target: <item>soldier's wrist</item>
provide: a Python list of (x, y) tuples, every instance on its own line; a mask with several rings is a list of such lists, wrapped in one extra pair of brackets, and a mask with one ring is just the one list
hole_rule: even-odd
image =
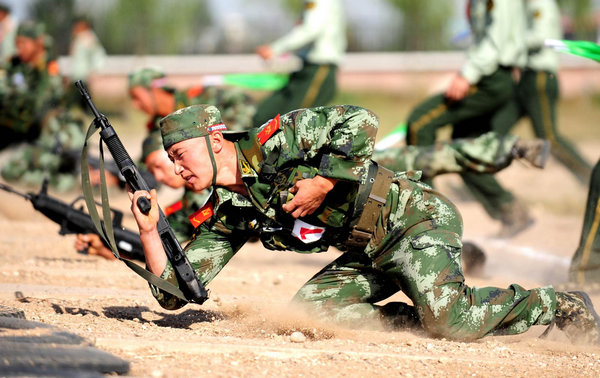
[(333, 178), (330, 178), (319, 175), (318, 175), (314, 178), (318, 185), (319, 185), (324, 189), (328, 191), (329, 191), (334, 187), (338, 180)]

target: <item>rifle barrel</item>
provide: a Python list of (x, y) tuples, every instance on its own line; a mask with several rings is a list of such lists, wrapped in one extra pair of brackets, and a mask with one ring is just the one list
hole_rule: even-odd
[(22, 193), (18, 191), (7, 185), (0, 183), (0, 189), (20, 196), (26, 199), (27, 200), (31, 200), (32, 198), (33, 197), (29, 194)]
[(80, 93), (84, 98), (91, 110), (96, 120), (101, 120), (102, 118), (101, 114), (100, 113), (95, 106), (87, 89), (84, 84), (82, 80), (75, 81), (75, 85), (78, 89)]

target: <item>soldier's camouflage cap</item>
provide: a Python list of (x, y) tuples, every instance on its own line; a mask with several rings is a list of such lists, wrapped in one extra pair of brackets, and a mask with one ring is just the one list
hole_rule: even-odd
[(144, 140), (142, 146), (142, 155), (141, 160), (144, 162), (149, 155), (153, 152), (159, 150), (163, 150), (162, 136), (159, 130), (153, 130)]
[(207, 136), (214, 131), (224, 131), (228, 128), (222, 121), (220, 112), (214, 105), (199, 104), (201, 105), (194, 105), (180, 109), (168, 115), (160, 120), (160, 128), (165, 150), (174, 144), (188, 139)]
[(165, 72), (161, 69), (157, 67), (144, 67), (131, 72), (128, 76), (128, 85), (130, 89), (136, 86), (141, 86), (145, 88), (159, 88), (164, 86), (164, 80), (163, 80), (166, 76)]
[(22, 36), (34, 39), (36, 39), (44, 35), (45, 31), (45, 26), (41, 23), (36, 23), (32, 21), (24, 21), (19, 24), (17, 31), (17, 36)]

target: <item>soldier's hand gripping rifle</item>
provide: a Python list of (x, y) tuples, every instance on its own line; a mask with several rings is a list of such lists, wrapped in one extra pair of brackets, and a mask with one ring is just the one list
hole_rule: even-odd
[[(98, 232), (102, 232), (89, 183), (89, 173), (87, 169), (87, 140), (94, 133), (96, 129), (100, 129), (100, 156), (102, 199), (105, 220), (110, 215), (107, 209), (108, 198), (103, 174), (102, 141), (105, 143), (126, 182), (133, 191), (143, 190), (150, 191), (150, 189), (127, 152), (111, 124), (105, 116), (99, 113), (82, 81), (76, 81), (76, 86), (92, 111), (94, 118), (93, 124), (88, 131), (82, 157), (82, 185), (89, 213), (94, 221)], [(162, 210), (159, 207), (159, 217), (157, 229), (167, 257), (176, 273), (179, 284), (178, 288), (137, 265), (125, 260), (126, 264), (149, 282), (174, 295), (184, 300), (200, 304), (208, 298), (208, 293), (182, 249)], [(144, 197), (140, 197), (136, 204), (142, 213), (147, 214), (151, 207), (149, 200)], [(111, 239), (112, 228), (110, 222), (107, 222), (105, 236), (118, 259), (115, 244)]]
[[(70, 205), (47, 194), (47, 180), (45, 180), (39, 193), (23, 193), (16, 190), (9, 186), (0, 183), (0, 189), (16, 194), (31, 202), (35, 210), (39, 211), (52, 221), (60, 225), (59, 235), (75, 234), (97, 233), (93, 222), (89, 214), (83, 211), (82, 206), (78, 209), (74, 207), (83, 197), (78, 197)], [(119, 252), (123, 254), (129, 258), (144, 261), (144, 254), (139, 234), (121, 227), (123, 213), (115, 209), (110, 209), (113, 215), (112, 220), (116, 244)], [(77, 252), (86, 254), (87, 250)], [(103, 243), (108, 247), (108, 245), (103, 239)]]

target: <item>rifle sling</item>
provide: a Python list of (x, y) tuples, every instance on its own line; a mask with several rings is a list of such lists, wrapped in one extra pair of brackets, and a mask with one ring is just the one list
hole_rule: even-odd
[[(121, 258), (116, 245), (112, 221), (101, 222), (93, 195), (90, 178), (88, 159), (88, 139), (95, 133), (97, 129), (93, 121), (88, 129), (82, 151), (81, 162), (82, 188), (89, 214), (99, 235), (106, 241), (116, 258), (124, 263), (131, 269), (151, 284), (185, 301), (188, 301), (184, 293), (177, 287), (131, 261)], [(105, 177), (102, 141), (100, 137), (99, 148), (100, 154), (99, 163), (99, 167), (101, 183), (101, 204), (103, 211), (103, 219), (107, 220), (111, 220), (111, 214)]]

